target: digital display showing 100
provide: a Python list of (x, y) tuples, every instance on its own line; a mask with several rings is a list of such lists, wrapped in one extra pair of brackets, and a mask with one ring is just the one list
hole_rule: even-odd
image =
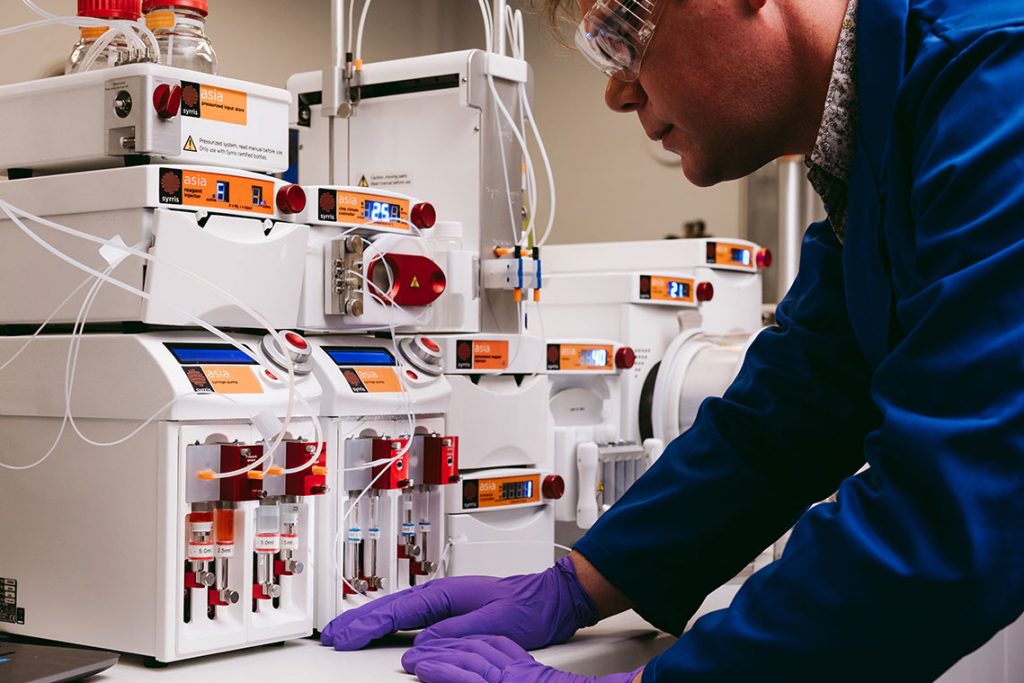
[(364, 217), (373, 222), (381, 222), (383, 223), (396, 221), (400, 219), (400, 205), (379, 201), (364, 201)]

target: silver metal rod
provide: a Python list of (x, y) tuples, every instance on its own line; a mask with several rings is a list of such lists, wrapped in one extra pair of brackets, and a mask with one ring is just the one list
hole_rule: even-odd
[(800, 247), (803, 235), (808, 225), (806, 221), (804, 195), (808, 186), (802, 156), (787, 156), (778, 160), (779, 216), (778, 234), (779, 238), (779, 251), (777, 258), (778, 287), (777, 291), (778, 301), (782, 300), (796, 278), (799, 265)]
[[(322, 72), (322, 115), (332, 119), (337, 116), (345, 97), (343, 79), (346, 61), (345, 28), (346, 0), (332, 0), (331, 7), (331, 48), (330, 61), (327, 66)], [(329, 156), (333, 159), (333, 147)]]
[(500, 55), (507, 55), (507, 49), (506, 44), (505, 13), (507, 4), (506, 0), (492, 0), (493, 14), (493, 19), (492, 24), (494, 33), (493, 38), (494, 44), (487, 48)]

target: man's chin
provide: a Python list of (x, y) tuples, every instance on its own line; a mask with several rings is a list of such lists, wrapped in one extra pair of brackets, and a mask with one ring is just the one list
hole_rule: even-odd
[(698, 187), (705, 188), (713, 186), (721, 182), (725, 179), (721, 169), (715, 166), (708, 164), (698, 163), (691, 157), (681, 156), (681, 165), (684, 175), (689, 182)]

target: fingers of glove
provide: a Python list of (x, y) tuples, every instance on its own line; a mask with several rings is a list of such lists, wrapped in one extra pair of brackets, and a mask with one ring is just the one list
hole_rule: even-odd
[(433, 640), (422, 646), (413, 647), (403, 655), (402, 662), (406, 671), (412, 673), (420, 662), (428, 660), (449, 661), (454, 663), (461, 653), (479, 656), (500, 670), (525, 656), (528, 660), (533, 660), (526, 652), (507, 639), (499, 646), (481, 638), (453, 638)]
[(482, 677), (477, 674), (460, 668), (444, 662), (424, 661), (414, 673), (422, 683), (498, 683), (500, 679), (489, 679)]
[(431, 582), (373, 602), (365, 607), (358, 609), (352, 618), (340, 621), (332, 631), (334, 648), (340, 650), (351, 650), (363, 648), (372, 641), (398, 630), (420, 629), (443, 621), (454, 615), (462, 616), (464, 612), (486, 603), (493, 580), (485, 577), (456, 577)]
[(408, 589), (376, 599), (362, 606), (343, 612), (332, 620), (321, 632), (321, 644), (326, 645), (333, 645), (335, 636), (346, 629), (354, 622), (375, 611), (385, 609), (388, 604), (404, 597), (414, 591), (423, 590), (428, 584)]
[(533, 657), (522, 647), (509, 638), (504, 636), (484, 635), (478, 635), (476, 636), (470, 636), (461, 640), (480, 641), (486, 643), (493, 649), (498, 651), (507, 657), (512, 661), (535, 661)]
[(427, 648), (413, 648), (419, 652), (414, 653), (411, 649), (402, 659), (403, 667), (419, 676), (424, 669), (429, 672), (431, 668), (439, 664), (443, 664), (460, 671), (470, 673), (488, 683), (500, 683), (502, 676), (502, 668), (489, 661), (486, 656), (449, 647), (431, 647)]
[(499, 601), (488, 604), (477, 610), (464, 615), (453, 617), (429, 627), (415, 637), (415, 644), (420, 645), (436, 639), (445, 638), (460, 638), (477, 635), (505, 636), (526, 649), (542, 647), (548, 640), (547, 626), (539, 616), (508, 601)]
[(332, 630), (332, 644), (336, 650), (355, 650), (364, 647), (373, 641), (395, 631), (423, 628), (445, 618), (452, 613), (448, 593), (440, 588), (431, 589), (430, 584), (425, 584), (421, 590), (414, 589), (397, 594), (393, 600), (384, 598), (356, 610), (359, 614), (338, 623)]
[(398, 628), (417, 628), (456, 615), (463, 614), (481, 606), (491, 599), (496, 580), (490, 577), (467, 576), (437, 579), (424, 584), (376, 599), (364, 606), (344, 612), (329, 623), (321, 633), (321, 642), (325, 645), (334, 645), (336, 635), (347, 629), (355, 622), (362, 620), (369, 614), (388, 609), (388, 606), (397, 601), (405, 601), (408, 595), (421, 592), (429, 592), (431, 596), (431, 604), (438, 607), (441, 611), (431, 614), (423, 614), (424, 623), (419, 626)]

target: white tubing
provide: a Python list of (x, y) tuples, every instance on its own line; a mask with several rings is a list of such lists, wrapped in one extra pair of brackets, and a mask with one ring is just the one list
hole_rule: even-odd
[[(33, 215), (15, 207), (0, 199), (0, 208), (23, 233), (46, 250), (72, 266), (119, 288), (147, 300), (152, 300), (152, 295), (102, 273), (74, 259), (39, 237), (20, 220), (19, 214), (42, 225), (73, 236), (103, 245), (108, 244), (105, 240)], [(124, 251), (149, 261), (161, 263), (205, 285), (228, 299), (266, 329), (282, 348), (286, 348), (281, 335), (259, 314), (238, 298), (202, 277), (176, 264), (131, 247), (119, 247)], [(286, 354), (289, 393), (284, 424), (270, 451), (276, 450), (292, 422), (296, 390), (296, 383), (293, 361)], [(170, 308), (247, 355), (251, 352), (241, 344), (212, 325), (172, 304), (167, 304)], [(257, 461), (242, 471), (253, 469), (262, 462)], [(214, 478), (221, 478), (235, 475), (221, 473)], [(262, 361), (257, 358), (259, 364), (270, 370)]]

